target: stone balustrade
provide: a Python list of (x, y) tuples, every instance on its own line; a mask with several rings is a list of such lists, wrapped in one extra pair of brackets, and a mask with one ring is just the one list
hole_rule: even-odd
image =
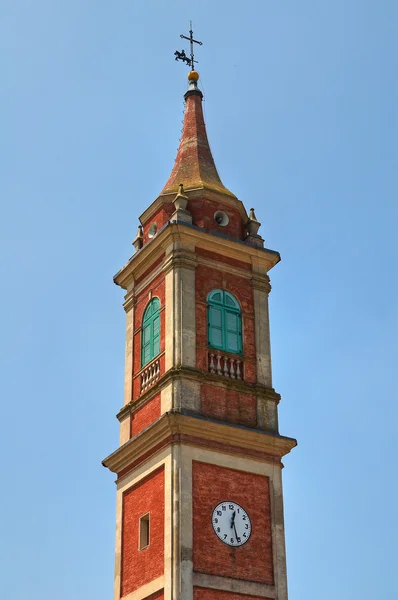
[(148, 388), (152, 386), (160, 377), (160, 359), (159, 357), (147, 365), (141, 373), (140, 378), (141, 376), (141, 393), (145, 392)]
[(223, 353), (213, 352), (209, 352), (209, 357), (208, 364), (210, 373), (233, 379), (243, 380), (243, 362), (235, 357)]

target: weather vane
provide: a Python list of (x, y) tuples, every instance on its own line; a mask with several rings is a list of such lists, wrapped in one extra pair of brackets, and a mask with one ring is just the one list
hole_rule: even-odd
[(180, 37), (189, 41), (190, 41), (190, 59), (186, 54), (184, 50), (180, 51), (176, 51), (174, 54), (176, 58), (175, 59), (176, 61), (181, 60), (184, 62), (194, 70), (194, 64), (198, 62), (194, 60), (194, 43), (199, 44), (197, 45), (202, 45), (202, 42), (194, 39), (193, 37), (192, 22), (190, 22), (190, 26), (189, 37), (182, 34), (181, 33)]

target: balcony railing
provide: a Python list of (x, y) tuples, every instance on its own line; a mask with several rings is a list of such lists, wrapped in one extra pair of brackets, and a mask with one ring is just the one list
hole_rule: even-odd
[(216, 352), (209, 352), (209, 357), (208, 364), (210, 373), (226, 377), (232, 379), (243, 380), (243, 361), (232, 356)]
[(159, 357), (153, 361), (142, 371), (140, 375), (141, 379), (141, 393), (145, 392), (151, 386), (159, 379), (160, 375), (160, 357)]

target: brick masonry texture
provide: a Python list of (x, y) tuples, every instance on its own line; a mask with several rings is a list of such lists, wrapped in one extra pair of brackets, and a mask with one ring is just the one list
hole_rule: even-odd
[[(242, 277), (223, 272), (221, 263), (220, 270), (202, 265), (199, 265), (196, 271), (196, 316), (197, 338), (197, 366), (199, 370), (208, 371), (208, 363), (207, 296), (214, 289), (225, 289), (234, 295), (240, 303), (242, 311), (242, 327), (244, 362), (244, 379), (247, 384), (256, 384), (256, 361), (255, 344), (254, 303), (252, 286), (250, 281)], [(218, 261), (219, 255), (207, 251), (208, 256)]]
[(159, 418), (161, 413), (161, 395), (157, 394), (147, 402), (132, 413), (131, 418), (131, 437), (135, 436)]
[(250, 596), (245, 594), (241, 594), (212, 589), (198, 587), (194, 586), (194, 600), (270, 600), (269, 598)]
[(208, 417), (218, 419), (232, 423), (245, 425), (251, 427), (256, 427), (257, 423), (256, 396), (252, 394), (243, 394), (236, 391), (208, 384), (201, 385), (201, 413)]
[[(121, 593), (122, 597), (164, 574), (164, 468), (157, 470), (131, 489), (124, 493), (123, 500), (122, 533), (122, 558)], [(139, 551), (139, 518), (150, 512), (150, 543), (147, 549)]]
[(152, 223), (156, 223), (158, 232), (168, 221), (175, 210), (174, 206), (171, 200), (167, 203), (166, 203), (153, 215), (143, 223), (144, 245), (151, 239), (148, 236), (149, 229)]
[(165, 256), (164, 252), (159, 258), (152, 263), (151, 267), (150, 267), (135, 281), (135, 285), (137, 285), (147, 277), (152, 272), (160, 265), (161, 265), (164, 260)]
[(141, 327), (142, 323), (142, 319), (147, 305), (150, 300), (149, 295), (151, 293), (153, 298), (158, 297), (160, 301), (161, 307), (165, 305), (165, 281), (164, 274), (162, 272), (147, 286), (139, 294), (136, 299), (134, 318), (134, 331)]
[(220, 263), (224, 263), (229, 265), (235, 267), (248, 271), (251, 271), (251, 264), (231, 258), (227, 256), (222, 255), (197, 247), (195, 252), (200, 256), (210, 259), (215, 260)]
[(183, 131), (175, 163), (171, 174), (161, 194), (177, 192), (179, 183), (183, 183), (185, 190), (194, 189), (205, 187), (212, 190), (233, 196), (223, 185), (219, 177), (209, 146), (203, 114), (201, 93), (187, 96), (186, 101)]
[[(192, 466), (193, 472), (193, 567), (195, 571), (215, 575), (251, 581), (273, 585), (273, 569), (270, 498), (269, 480), (267, 477), (194, 461)], [(212, 512), (217, 504), (229, 500), (239, 503), (249, 514), (252, 524), (252, 535), (245, 545), (236, 548), (227, 546), (216, 537), (212, 525)]]
[[(239, 240), (243, 240), (243, 225), (239, 210), (228, 206), (224, 206), (219, 202), (211, 201), (204, 196), (200, 198), (193, 198), (189, 201), (187, 209), (191, 213), (194, 225), (210, 231), (215, 231)], [(214, 213), (221, 210), (227, 214), (229, 219), (228, 225), (224, 226), (218, 225), (214, 218)]]

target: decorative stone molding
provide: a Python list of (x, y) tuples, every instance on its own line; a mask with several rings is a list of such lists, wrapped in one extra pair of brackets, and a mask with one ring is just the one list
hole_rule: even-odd
[(261, 275), (259, 274), (252, 274), (252, 277), (251, 277), (253, 289), (263, 291), (269, 294), (272, 288), (270, 284), (270, 279), (268, 275), (266, 274)]
[(219, 254), (225, 255), (231, 258), (250, 263), (255, 262), (257, 266), (267, 272), (280, 261), (280, 253), (267, 249), (254, 247), (239, 241), (210, 234), (204, 241), (203, 231), (191, 225), (180, 223), (169, 223), (147, 244), (143, 247), (141, 251), (133, 255), (128, 262), (114, 277), (114, 282), (123, 288), (128, 289), (133, 279), (138, 279), (147, 269), (148, 262), (152, 262), (168, 248), (178, 243), (193, 247), (198, 246)]
[(102, 464), (113, 472), (118, 473), (125, 470), (136, 460), (164, 443), (182, 442), (186, 439), (195, 439), (197, 444), (200, 441), (221, 444), (233, 454), (237, 452), (244, 454), (245, 452), (254, 453), (280, 461), (282, 457), (291, 451), (297, 444), (295, 439), (283, 436), (276, 433), (267, 432), (234, 425), (175, 412), (168, 412), (139, 434), (130, 440), (106, 458)]
[(171, 254), (167, 256), (163, 265), (162, 270), (166, 275), (173, 269), (183, 268), (191, 270), (195, 270), (198, 264), (196, 254), (187, 250), (180, 249), (174, 250)]
[(136, 301), (136, 296), (133, 289), (130, 292), (125, 295), (125, 301), (123, 305), (123, 307), (126, 313), (130, 311), (134, 306)]

